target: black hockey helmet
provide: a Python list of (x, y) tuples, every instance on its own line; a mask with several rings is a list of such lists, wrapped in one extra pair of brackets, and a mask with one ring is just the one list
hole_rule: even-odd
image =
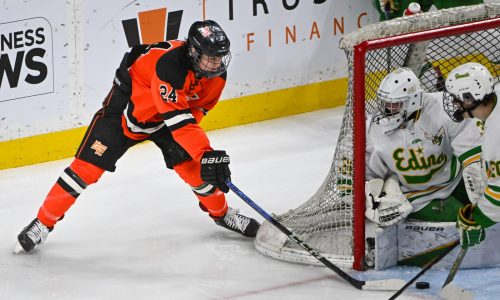
[[(188, 46), (188, 54), (192, 60), (194, 71), (200, 75), (207, 77), (213, 77), (221, 74), (225, 72), (231, 59), (230, 46), (230, 42), (227, 36), (220, 26), (215, 21), (209, 20), (204, 21), (198, 21), (192, 24), (189, 30), (187, 42)], [(205, 56), (204, 60), (201, 56)]]

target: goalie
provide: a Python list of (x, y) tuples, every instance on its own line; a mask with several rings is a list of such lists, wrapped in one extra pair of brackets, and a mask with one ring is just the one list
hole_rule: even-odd
[(399, 223), (408, 218), (425, 221), (444, 222), (454, 222), (460, 208), (471, 202), (476, 203), (481, 191), (480, 148), (481, 138), (480, 130), (472, 118), (460, 123), (452, 122), (444, 110), (442, 104), (443, 92), (427, 93), (422, 90), (419, 80), (411, 70), (406, 68), (398, 68), (383, 79), (377, 92), (378, 108), (367, 121), (366, 162), (366, 217), (380, 226), (388, 226)]

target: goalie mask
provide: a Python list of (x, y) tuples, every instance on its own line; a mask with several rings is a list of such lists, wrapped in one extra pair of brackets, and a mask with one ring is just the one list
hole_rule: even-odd
[(420, 81), (410, 69), (406, 68), (399, 68), (386, 76), (382, 81), (377, 92), (378, 111), (373, 118), (374, 122), (385, 129), (385, 134), (395, 130), (405, 123), (411, 115), (422, 107), (422, 95), (423, 91), (420, 85)]
[(486, 67), (478, 63), (471, 62), (462, 65), (454, 69), (449, 73), (445, 83), (446, 90), (443, 96), (443, 103), (444, 109), (451, 119), (456, 122), (460, 122), (464, 119), (463, 114), (468, 113), (469, 117), (473, 118), (472, 111), (480, 105), (483, 100), (493, 92), (493, 77)]
[(189, 30), (187, 42), (188, 50), (188, 56), (190, 57), (194, 71), (196, 72), (197, 76), (214, 77), (226, 72), (228, 66), (231, 59), (230, 46), (230, 42), (227, 36), (220, 26), (214, 21), (210, 20), (194, 22)]

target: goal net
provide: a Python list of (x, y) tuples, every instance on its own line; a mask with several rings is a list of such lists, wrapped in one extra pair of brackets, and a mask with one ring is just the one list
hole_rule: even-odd
[[(274, 218), (295, 233), (307, 244), (340, 267), (364, 270), (365, 243), (364, 200), (365, 170), (365, 120), (376, 108), (376, 91), (382, 79), (391, 71), (402, 65), (413, 70), (421, 80), (423, 89), (429, 92), (441, 91), (444, 86), (444, 79), (453, 68), (466, 62), (479, 62), (489, 69), (497, 84), (500, 74), (500, 3), (455, 8), (405, 17), (370, 25), (345, 36), (340, 43), (340, 48), (346, 52), (348, 67), (348, 91), (343, 120), (330, 171), (316, 193), (308, 200), (298, 207)], [(257, 250), (272, 257), (288, 261), (309, 264), (320, 264), (317, 260), (273, 227), (267, 220), (262, 224), (254, 243)]]

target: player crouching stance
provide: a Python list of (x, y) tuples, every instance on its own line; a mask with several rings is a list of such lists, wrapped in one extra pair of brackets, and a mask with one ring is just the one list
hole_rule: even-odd
[[(442, 92), (434, 93), (424, 93), (419, 80), (409, 68), (398, 68), (383, 79), (377, 92), (377, 107), (367, 122), (366, 160), (366, 207), (365, 216), (378, 225), (384, 227), (400, 223), (407, 219), (434, 222), (454, 222), (459, 209), (479, 197), (478, 190), (481, 180), (479, 173), (480, 165), (480, 130), (472, 120), (458, 124), (450, 120), (442, 106)], [(373, 246), (367, 238), (369, 249)], [(468, 179), (465, 183), (463, 175)]]
[(200, 207), (221, 226), (249, 237), (255, 236), (259, 226), (257, 221), (242, 215), (228, 206), (224, 194), (230, 191), (224, 181), (230, 179), (229, 158), (225, 151), (213, 150), (206, 134), (199, 124), (206, 113), (216, 105), (226, 82), (226, 71), (231, 58), (229, 39), (217, 22), (208, 20), (194, 23), (190, 28), (187, 41), (174, 40), (148, 45), (138, 45), (125, 55), (117, 71), (112, 88), (103, 103), (103, 107), (96, 113), (77, 151), (75, 160), (63, 172), (48, 194), (35, 219), (20, 232), (15, 251), (31, 251), (35, 246), (44, 242), (49, 234), (84, 190), (99, 179), (105, 171), (113, 172), (117, 161), (129, 148), (145, 140), (153, 141), (162, 151), (167, 168), (172, 169), (189, 185), (199, 201)]

